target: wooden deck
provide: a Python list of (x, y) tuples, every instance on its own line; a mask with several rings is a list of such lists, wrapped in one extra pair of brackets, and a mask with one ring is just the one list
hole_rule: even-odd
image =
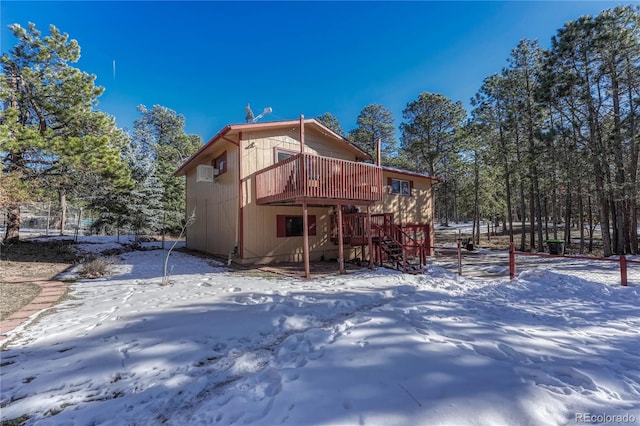
[(256, 200), (258, 204), (297, 204), (303, 201), (319, 204), (347, 203), (365, 205), (373, 203), (382, 199), (382, 169), (376, 165), (365, 163), (360, 163), (304, 153), (296, 155), (279, 162), (256, 173)]

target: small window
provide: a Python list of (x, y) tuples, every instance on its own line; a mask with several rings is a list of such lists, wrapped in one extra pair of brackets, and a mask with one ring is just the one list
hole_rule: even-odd
[(227, 172), (227, 153), (226, 151), (212, 161), (212, 166), (217, 169), (218, 169), (218, 175), (221, 175)]
[[(299, 216), (277, 215), (277, 238), (286, 237), (292, 237), (303, 236), (303, 216)], [(312, 236), (316, 235), (316, 215), (308, 215), (308, 234)]]
[(407, 196), (412, 196), (412, 181), (404, 180), (389, 178), (390, 193), (395, 194)]
[(276, 162), (279, 162), (298, 154), (298, 152), (276, 149), (275, 152)]
[(300, 216), (296, 216), (294, 217), (286, 217), (285, 224), (285, 237), (299, 236), (303, 236), (303, 218)]

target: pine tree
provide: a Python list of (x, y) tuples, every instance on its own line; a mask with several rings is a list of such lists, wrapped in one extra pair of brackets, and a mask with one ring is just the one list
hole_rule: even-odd
[[(113, 119), (93, 109), (103, 89), (94, 85), (95, 77), (70, 65), (80, 59), (80, 46), (52, 25), (49, 36), (43, 36), (33, 23), (26, 29), (15, 23), (9, 27), (18, 41), (11, 51), (0, 56), (5, 76), (0, 82), (0, 87), (5, 106), (0, 119), (4, 173), (19, 173), (27, 186), (47, 189), (58, 193), (61, 210), (61, 235), (64, 231), (67, 196), (85, 188), (90, 192), (82, 183), (90, 176), (98, 176), (92, 180), (102, 186), (125, 187), (130, 184), (128, 172), (120, 160), (117, 130)], [(5, 239), (19, 239), (19, 203), (10, 204), (8, 211), (9, 222)]]
[(336, 116), (326, 111), (324, 114), (318, 116), (316, 119), (327, 127), (340, 135), (344, 135), (344, 132), (339, 121)]
[(381, 140), (382, 153), (383, 160), (390, 157), (394, 157), (396, 153), (396, 142), (394, 134), (395, 131), (393, 114), (381, 105), (372, 104), (365, 107), (360, 113), (357, 119), (357, 127), (349, 132), (349, 137), (352, 142), (371, 155), (375, 158), (376, 152), (377, 140)]
[(459, 140), (457, 135), (463, 124), (466, 114), (461, 102), (453, 102), (441, 94), (425, 93), (419, 95), (418, 99), (409, 103), (403, 111), (403, 117), (406, 121), (401, 124), (402, 138), (402, 150), (418, 164), (419, 171), (426, 172), (430, 175), (445, 179), (443, 183), (436, 190), (436, 203), (441, 209), (440, 219), (446, 224), (455, 208), (455, 197), (450, 196), (457, 186), (461, 170), (459, 154), (462, 150), (456, 145)]
[(196, 135), (187, 135), (184, 130), (185, 118), (174, 111), (159, 105), (155, 105), (150, 110), (143, 106), (137, 107), (142, 117), (135, 121), (133, 138), (140, 147), (145, 150), (154, 161), (155, 165), (155, 175), (162, 190), (162, 200), (163, 217), (165, 217), (165, 228), (171, 232), (179, 232), (185, 219), (185, 185), (184, 178), (172, 175), (178, 167), (200, 148), (202, 144), (200, 137)]

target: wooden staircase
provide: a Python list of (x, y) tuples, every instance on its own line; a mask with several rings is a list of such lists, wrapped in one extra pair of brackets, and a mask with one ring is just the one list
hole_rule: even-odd
[[(410, 236), (403, 231), (398, 225), (392, 224), (386, 227), (373, 225), (374, 231), (378, 236), (373, 239), (375, 247), (379, 248), (379, 264), (393, 269), (400, 270), (406, 273), (415, 274), (421, 274), (423, 271), (423, 247)], [(385, 255), (381, 256), (380, 250)]]
[[(426, 256), (430, 253), (428, 245), (428, 224), (410, 224), (400, 225), (395, 223), (393, 213), (372, 214), (370, 227), (367, 226), (366, 215), (362, 213), (343, 213), (343, 243), (356, 247), (360, 246), (363, 260), (365, 256), (365, 248), (370, 236), (373, 243), (373, 251), (368, 255), (373, 256), (375, 264), (413, 274), (419, 274), (423, 272), (423, 267), (426, 263)], [(330, 237), (336, 244), (338, 240), (337, 221), (335, 212), (332, 216), (332, 231)]]

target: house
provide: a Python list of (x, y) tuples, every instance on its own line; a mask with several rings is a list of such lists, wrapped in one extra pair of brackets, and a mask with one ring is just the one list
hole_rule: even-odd
[(379, 159), (374, 162), (371, 156), (315, 119), (305, 119), (301, 116), (299, 120), (227, 125), (204, 145), (175, 172), (186, 177), (186, 213), (195, 212), (195, 222), (188, 227), (186, 235), (188, 248), (226, 257), (242, 264), (280, 262), (305, 262), (305, 275), (309, 277), (309, 261), (337, 259), (342, 272), (344, 260), (359, 259), (372, 265), (386, 263), (406, 271), (420, 271), (434, 244), (433, 221), (433, 184), (438, 180), (422, 174), (381, 166)]

